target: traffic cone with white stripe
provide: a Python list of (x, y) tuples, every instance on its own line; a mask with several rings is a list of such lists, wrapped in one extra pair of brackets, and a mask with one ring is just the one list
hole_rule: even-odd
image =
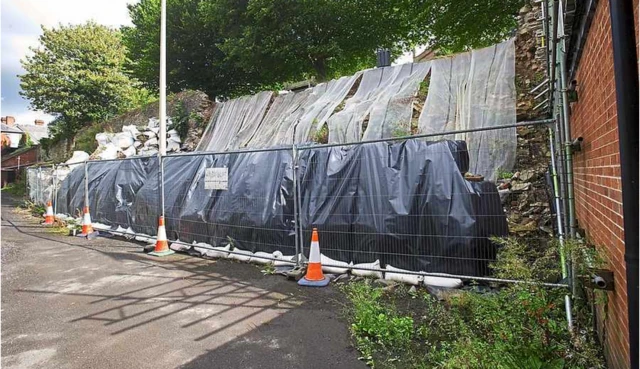
[(302, 286), (309, 286), (320, 287), (327, 286), (331, 280), (323, 274), (321, 262), (321, 255), (319, 245), (319, 240), (317, 228), (314, 228), (312, 233), (309, 262), (308, 262), (306, 275), (298, 281), (298, 284)]
[(94, 232), (92, 225), (90, 213), (89, 208), (88, 206), (85, 206), (84, 211), (82, 225), (82, 230), (80, 235), (78, 236), (83, 236), (87, 237)]
[(46, 225), (53, 225), (55, 220), (54, 213), (53, 215), (53, 210), (51, 201), (48, 201), (45, 215), (45, 221), (41, 224)]
[(157, 236), (156, 244), (155, 248), (153, 252), (149, 253), (150, 255), (159, 256), (164, 256), (169, 255), (175, 253), (169, 248), (166, 233), (165, 225), (164, 216), (160, 216), (159, 219), (158, 229)]

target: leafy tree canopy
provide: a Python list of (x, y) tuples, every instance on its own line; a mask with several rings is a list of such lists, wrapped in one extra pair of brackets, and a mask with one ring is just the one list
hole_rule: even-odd
[(127, 75), (124, 70), (126, 59), (126, 50), (121, 41), (120, 32), (92, 22), (80, 25), (61, 26), (50, 29), (43, 27), (43, 33), (39, 39), (39, 47), (31, 48), (32, 54), (21, 61), (26, 73), (19, 76), (21, 83), (21, 95), (29, 100), (33, 108), (42, 110), (57, 117), (56, 135), (73, 136), (78, 129), (92, 121), (99, 121), (121, 112), (134, 108), (149, 100), (149, 93), (140, 87), (138, 82)]
[[(375, 66), (375, 49), (388, 48), (396, 55), (419, 44), (426, 44), (442, 53), (450, 53), (489, 45), (503, 40), (515, 29), (517, 13), (524, 0), (167, 0), (167, 51), (168, 89), (176, 92), (187, 88), (203, 90), (213, 97), (225, 97), (248, 93), (261, 89), (278, 87), (278, 83), (295, 81), (312, 77), (322, 80), (353, 73), (359, 69)], [(160, 0), (142, 0), (128, 8), (134, 25), (123, 29), (124, 40), (129, 50), (131, 72), (150, 88), (157, 89), (159, 64), (159, 42)]]

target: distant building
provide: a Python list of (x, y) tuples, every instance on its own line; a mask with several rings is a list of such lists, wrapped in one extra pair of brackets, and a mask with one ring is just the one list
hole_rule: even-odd
[(11, 116), (1, 117), (1, 131), (2, 145), (1, 152), (2, 154), (0, 166), (2, 175), (0, 184), (3, 187), (17, 179), (23, 168), (39, 163), (41, 159), (40, 146), (39, 144), (41, 139), (48, 137), (48, 129), (43, 120), (35, 120), (34, 124), (16, 124), (15, 118)]

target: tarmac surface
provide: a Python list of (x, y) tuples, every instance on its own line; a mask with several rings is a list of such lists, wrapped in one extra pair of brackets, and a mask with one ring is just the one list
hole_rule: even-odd
[(333, 288), (303, 288), (279, 275), (263, 275), (257, 266), (223, 260), (213, 261), (177, 254), (160, 259), (142, 253), (142, 245), (117, 238), (101, 238), (89, 240), (54, 233), (39, 224), (39, 220), (15, 208), (15, 200), (2, 193), (2, 237), (1, 252), (2, 274), (2, 369), (57, 368), (308, 368), (366, 368), (351, 345), (344, 315), (344, 298)]

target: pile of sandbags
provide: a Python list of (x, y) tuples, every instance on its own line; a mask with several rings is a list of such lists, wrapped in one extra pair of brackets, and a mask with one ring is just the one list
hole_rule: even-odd
[[(155, 118), (150, 118), (148, 125), (141, 130), (134, 125), (126, 125), (122, 127), (122, 132), (116, 133), (109, 133), (105, 132), (96, 134), (96, 140), (98, 143), (98, 149), (92, 154), (92, 159), (100, 159), (104, 160), (109, 159), (123, 158), (135, 156), (148, 156), (157, 155), (159, 142), (159, 120)], [(166, 144), (167, 152), (180, 152), (181, 146), (181, 140), (176, 130), (171, 128), (173, 124), (171, 118), (167, 118), (167, 142)]]

